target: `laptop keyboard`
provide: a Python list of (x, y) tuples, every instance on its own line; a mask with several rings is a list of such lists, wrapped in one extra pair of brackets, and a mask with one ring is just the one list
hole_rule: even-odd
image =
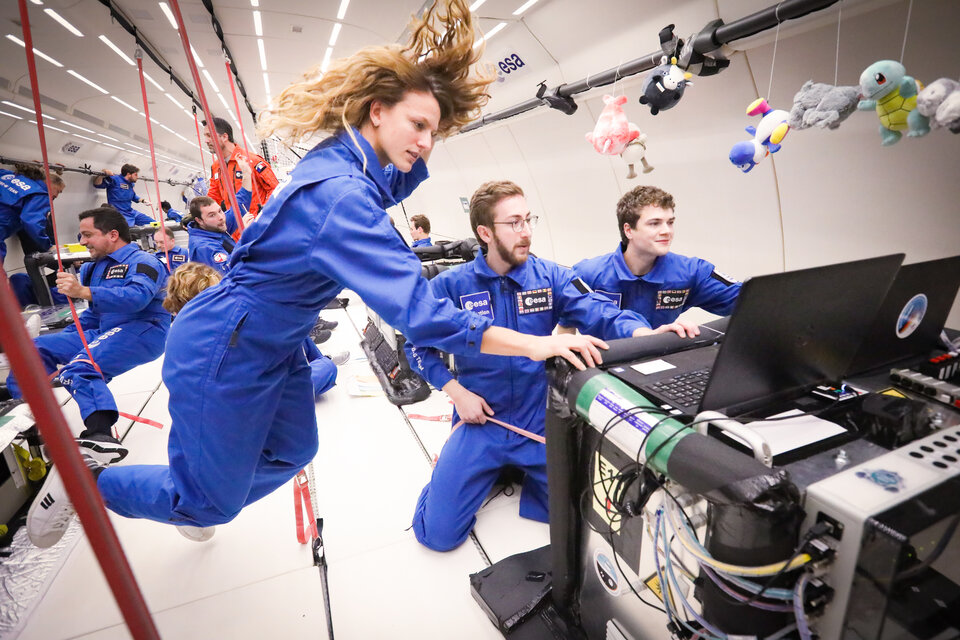
[(697, 406), (702, 398), (710, 375), (711, 367), (705, 368), (680, 374), (650, 385), (651, 389), (676, 406), (685, 407)]

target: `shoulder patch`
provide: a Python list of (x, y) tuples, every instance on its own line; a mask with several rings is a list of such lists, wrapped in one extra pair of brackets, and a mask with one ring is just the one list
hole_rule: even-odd
[(219, 263), (217, 264), (223, 263), (227, 261), (229, 257), (227, 253), (221, 251), (217, 251), (219, 252), (214, 253), (213, 258), (214, 262)]
[(129, 264), (117, 264), (119, 265), (114, 265), (108, 268), (103, 278), (104, 280), (115, 279), (121, 279), (125, 278), (129, 269)]
[(267, 168), (267, 163), (262, 161), (256, 165), (255, 170), (256, 172), (260, 173)]
[(593, 292), (593, 290), (586, 283), (581, 277), (575, 277), (572, 281), (573, 286), (582, 294), (587, 294)]
[(618, 308), (622, 308), (622, 293), (617, 292), (617, 293), (603, 291), (601, 290), (596, 290), (595, 294), (596, 293), (609, 300), (615, 304)]
[(460, 302), (463, 309), (488, 318), (494, 319), (491, 297), (489, 291), (483, 291), (481, 292), (471, 293), (460, 296)]
[(725, 285), (730, 286), (734, 285), (739, 283), (739, 281), (724, 274), (714, 269), (712, 272), (710, 277), (720, 282)]
[(236, 170), (235, 173), (235, 178), (238, 179), (242, 179), (242, 173), (240, 170)]
[(158, 271), (150, 265), (143, 263), (138, 264), (136, 269), (136, 273), (141, 274), (145, 274), (152, 280), (157, 283), (159, 276)]

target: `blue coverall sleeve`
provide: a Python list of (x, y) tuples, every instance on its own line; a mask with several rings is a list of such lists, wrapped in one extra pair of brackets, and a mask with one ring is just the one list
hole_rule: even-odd
[[(431, 347), (416, 346), (412, 341), (408, 340), (403, 347), (411, 368), (435, 388), (441, 389), (454, 377), (445, 364), (437, 351)], [(448, 290), (437, 278), (428, 282), (432, 291), (438, 298), (453, 299)]]
[(46, 231), (46, 216), (50, 209), (48, 193), (37, 193), (28, 197), (21, 210), (21, 219), (24, 229), (32, 240), (44, 250), (50, 249), (51, 243)]
[(94, 188), (101, 189), (107, 189), (108, 187), (108, 182), (111, 178), (107, 176), (108, 177), (103, 177), (103, 179), (99, 184), (93, 183)]
[(427, 280), (422, 278), (420, 261), (405, 244), (390, 223), (388, 217), (376, 198), (373, 188), (351, 179), (342, 181), (344, 187), (331, 206), (320, 196), (312, 196), (310, 187), (303, 189), (289, 198), (286, 204), (319, 221), (311, 243), (310, 268), (357, 292), (374, 311), (416, 344), (437, 347), (449, 353), (472, 355), (479, 353), (483, 333), (491, 324), (490, 320), (456, 308), (449, 299), (440, 300), (435, 297)]
[(384, 169), (384, 173), (390, 186), (394, 200), (398, 202), (408, 197), (415, 189), (418, 185), (429, 177), (429, 173), (423, 159), (418, 159), (412, 167), (410, 172), (406, 173), (400, 172), (393, 164), (389, 165)]
[[(82, 329), (87, 330), (98, 328), (100, 323), (100, 317), (98, 312), (91, 306), (79, 315), (79, 320)], [(81, 265), (78, 275), (81, 284), (88, 282), (95, 263), (89, 262)], [(63, 331), (76, 330), (75, 325), (70, 324)]]
[[(135, 312), (144, 309), (152, 300), (160, 288), (161, 279), (159, 270), (151, 265), (143, 263), (132, 263), (128, 266), (132, 274), (128, 273), (123, 286), (110, 287), (102, 286), (94, 286), (90, 287), (92, 295), (91, 308), (98, 312), (112, 313)], [(146, 272), (152, 269), (152, 273)]]
[(730, 315), (735, 307), (736, 301), (741, 289), (742, 283), (729, 280), (716, 272), (714, 265), (707, 261), (700, 259), (697, 266), (697, 282), (689, 298), (685, 307), (698, 307), (719, 315)]
[[(241, 218), (249, 212), (249, 208), (252, 198), (252, 192), (246, 189), (242, 188), (236, 192), (237, 201), (240, 211)], [(227, 232), (232, 235), (239, 228), (231, 206), (225, 213), (227, 228)]]
[(560, 324), (564, 326), (575, 326), (583, 333), (595, 336), (605, 340), (632, 336), (633, 331), (638, 328), (650, 328), (648, 321), (642, 316), (632, 311), (618, 309), (616, 305), (606, 298), (587, 289), (585, 283), (570, 269), (556, 265), (554, 275), (554, 303), (560, 306)]

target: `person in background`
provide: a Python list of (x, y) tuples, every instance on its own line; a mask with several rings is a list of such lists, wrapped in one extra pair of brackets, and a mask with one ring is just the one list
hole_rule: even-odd
[(132, 209), (131, 202), (150, 206), (150, 202), (138, 196), (133, 189), (139, 177), (139, 168), (129, 163), (122, 165), (119, 176), (107, 169), (102, 169), (103, 175), (94, 176), (92, 183), (95, 188), (106, 189), (108, 203), (122, 214), (130, 227), (148, 225), (154, 221), (152, 217)]
[[(56, 199), (66, 186), (61, 177), (55, 173), (51, 173), (50, 180), (53, 191), (49, 197), (43, 171), (34, 165), (17, 164), (14, 171), (0, 169), (0, 264), (2, 264), (7, 252), (6, 240), (19, 232), (24, 232), (34, 245), (32, 249), (36, 251), (47, 251), (52, 243), (52, 237), (48, 231), (48, 217), (51, 199)], [(25, 253), (31, 252), (25, 247)]]
[(171, 220), (176, 222), (180, 222), (182, 220), (183, 214), (176, 210), (172, 209), (171, 204), (167, 201), (161, 201), (161, 208), (164, 214), (165, 220)]
[(157, 230), (154, 234), (154, 241), (156, 248), (155, 256), (165, 267), (167, 264), (167, 255), (170, 255), (170, 261), (169, 270), (172, 274), (176, 269), (184, 264), (188, 261), (188, 250), (176, 245), (173, 231), (168, 228), (162, 228)]
[(428, 246), (432, 246), (430, 235), (431, 226), (428, 218), (424, 215), (415, 215), (410, 218), (410, 231), (413, 242), (412, 247)]

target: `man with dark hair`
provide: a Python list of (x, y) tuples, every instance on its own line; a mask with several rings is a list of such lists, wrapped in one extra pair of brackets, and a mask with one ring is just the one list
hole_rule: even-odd
[(171, 220), (177, 222), (181, 222), (183, 215), (179, 211), (172, 209), (171, 204), (165, 200), (161, 202), (161, 208), (165, 215), (164, 217), (168, 220)]
[(157, 230), (154, 234), (154, 240), (156, 248), (155, 256), (162, 264), (167, 265), (167, 254), (170, 258), (170, 274), (188, 261), (188, 250), (176, 245), (173, 231), (168, 228), (162, 228)]
[[(238, 158), (245, 158), (253, 169), (252, 196), (249, 206), (250, 213), (256, 216), (277, 185), (278, 181), (270, 165), (260, 156), (251, 151), (248, 158), (241, 145), (235, 145), (232, 126), (224, 118), (214, 117), (215, 136), (211, 135), (210, 127), (203, 121), (204, 139), (211, 153), (216, 154), (214, 143), (219, 143), (223, 155), (227, 164), (226, 172), (220, 170), (219, 161), (214, 157), (211, 168), (211, 177), (207, 196), (211, 198), (223, 208), (228, 206), (228, 189), (235, 191), (241, 189), (242, 169), (238, 164)], [(235, 222), (228, 219), (227, 224), (228, 230), (233, 236), (235, 240), (239, 239), (239, 231)]]
[(107, 169), (102, 169), (103, 175), (94, 176), (92, 183), (95, 188), (107, 190), (107, 200), (110, 205), (123, 214), (128, 226), (140, 226), (147, 225), (153, 222), (152, 217), (132, 209), (131, 202), (141, 203), (150, 206), (149, 202), (136, 194), (133, 188), (139, 177), (139, 168), (128, 163), (122, 166), (118, 175)]
[[(538, 435), (544, 434), (547, 381), (543, 363), (520, 357), (456, 356), (456, 378), (446, 367), (435, 350), (407, 343), (405, 349), (412, 368), (438, 389), (445, 391), (454, 403), (453, 425), (462, 419), (465, 424), (451, 433), (438, 459), (430, 483), (422, 490), (413, 519), (413, 529), (418, 542), (438, 552), (451, 549), (464, 542), (475, 522), (475, 514), (505, 466), (519, 467), (525, 474), (520, 502), (520, 516), (546, 522), (548, 517), (545, 445), (487, 422), (489, 416)], [(482, 184), (470, 200), (470, 222), (477, 240), (487, 250), (471, 262), (453, 267), (429, 281), (435, 296), (450, 299), (461, 308), (490, 319), (495, 325), (532, 335), (549, 336), (561, 320), (603, 339), (653, 334), (644, 318), (635, 313), (616, 309), (586, 287), (570, 269), (531, 255), (529, 250), (538, 217), (531, 214), (521, 188), (513, 182), (501, 181)]]
[(622, 309), (630, 309), (644, 316), (655, 327), (676, 322), (689, 333), (695, 336), (699, 331), (696, 324), (677, 319), (680, 314), (691, 307), (699, 307), (718, 315), (728, 315), (732, 312), (742, 284), (721, 273), (709, 261), (669, 252), (674, 237), (675, 205), (672, 195), (654, 186), (638, 186), (624, 195), (617, 204), (617, 219), (621, 241), (620, 246), (613, 252), (579, 262), (572, 268), (588, 285)]
[[(186, 225), (189, 237), (189, 260), (204, 263), (216, 269), (223, 274), (227, 273), (229, 256), (236, 243), (229, 233), (229, 220), (236, 220), (232, 210), (222, 211), (220, 203), (208, 196), (199, 196), (192, 199), (189, 206), (190, 218)], [(242, 159), (236, 164), (240, 167), (241, 179), (240, 186), (236, 194), (238, 206), (244, 211), (249, 207), (252, 195), (252, 179), (250, 167)], [(253, 221), (253, 215), (247, 212), (244, 216), (245, 225)]]
[[(31, 165), (16, 165), (16, 172), (0, 169), (0, 265), (6, 254), (6, 239), (21, 231), (25, 232), (37, 250), (44, 251), (50, 248), (52, 240), (47, 230), (48, 216), (50, 209), (50, 201), (43, 171)], [(50, 177), (53, 189), (52, 198), (54, 199), (66, 188), (60, 176), (54, 173)]]
[(432, 246), (430, 235), (431, 227), (429, 219), (425, 215), (419, 214), (410, 217), (410, 227), (411, 237), (413, 241), (412, 247), (428, 246)]
[[(126, 456), (127, 451), (111, 432), (119, 416), (116, 403), (107, 385), (112, 378), (162, 355), (171, 315), (162, 307), (167, 270), (151, 255), (132, 244), (128, 225), (121, 214), (112, 208), (97, 208), (80, 213), (80, 243), (86, 247), (94, 261), (82, 265), (78, 276), (65, 272), (57, 273), (57, 290), (71, 298), (89, 301), (89, 306), (79, 317), (89, 349), (89, 356), (74, 324), (59, 332), (38, 337), (34, 340), (47, 372), (56, 376), (77, 402), (85, 427), (78, 440), (96, 459), (106, 463), (115, 462)], [(50, 505), (42, 505), (42, 494), (31, 508), (28, 520), (45, 511)], [(13, 398), (22, 397), (12, 373), (6, 381)]]

